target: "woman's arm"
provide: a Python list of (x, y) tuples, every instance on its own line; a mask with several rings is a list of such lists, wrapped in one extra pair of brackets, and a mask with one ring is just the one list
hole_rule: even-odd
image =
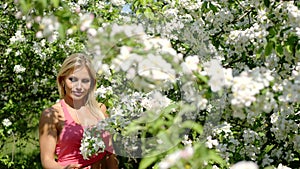
[(51, 107), (43, 111), (39, 122), (39, 135), (40, 151), (40, 155), (43, 168), (48, 169), (64, 169), (73, 168), (77, 168), (81, 167), (77, 164), (72, 164), (66, 167), (59, 165), (55, 160), (55, 149), (57, 141), (58, 134), (57, 130), (58, 118), (58, 114), (56, 110), (55, 112), (55, 109)]
[(106, 108), (105, 104), (101, 103), (99, 103), (99, 106), (101, 111), (105, 117), (106, 119), (108, 116), (108, 114), (106, 112), (107, 108)]
[(118, 165), (118, 160), (115, 154), (108, 154), (106, 157), (106, 167), (109, 169), (118, 169), (119, 168)]

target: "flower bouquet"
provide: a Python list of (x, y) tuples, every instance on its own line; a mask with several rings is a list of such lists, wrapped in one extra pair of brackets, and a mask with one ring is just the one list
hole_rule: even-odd
[(91, 126), (88, 127), (84, 129), (83, 137), (81, 141), (80, 152), (85, 160), (87, 160), (96, 155), (105, 151), (106, 146), (103, 140), (102, 134), (105, 129), (105, 128), (107, 125), (105, 121), (103, 120), (101, 121), (99, 121), (97, 125)]

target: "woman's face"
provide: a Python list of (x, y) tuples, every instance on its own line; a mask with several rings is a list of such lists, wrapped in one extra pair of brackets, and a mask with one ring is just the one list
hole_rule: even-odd
[(90, 77), (88, 69), (85, 67), (79, 67), (81, 68), (77, 68), (70, 72), (70, 74), (64, 79), (65, 85), (66, 96), (75, 101), (78, 101), (84, 99), (87, 95), (90, 89), (91, 85), (91, 77)]

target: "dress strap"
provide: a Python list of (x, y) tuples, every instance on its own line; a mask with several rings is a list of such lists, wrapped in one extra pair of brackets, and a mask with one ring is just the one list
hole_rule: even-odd
[(74, 121), (69, 112), (67, 108), (66, 104), (64, 100), (60, 100), (61, 105), (64, 113), (65, 119), (66, 121), (73, 122)]

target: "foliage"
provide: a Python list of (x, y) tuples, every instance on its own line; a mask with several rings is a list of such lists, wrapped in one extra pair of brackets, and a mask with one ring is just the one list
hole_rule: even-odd
[[(0, 107), (1, 135), (0, 149), (4, 150), (6, 144), (15, 140), (9, 138), (32, 140), (37, 146), (37, 138), (28, 132), (37, 129), (39, 113), (58, 99), (55, 81), (56, 70), (67, 55), (79, 51), (91, 55), (99, 74), (98, 99), (107, 105), (110, 117), (107, 121), (110, 132), (114, 134), (115, 147), (123, 167), (158, 168), (227, 168), (233, 164), (275, 168), (285, 166), (293, 168), (298, 167), (300, 155), (299, 116), (299, 98), (300, 59), (299, 55), (300, 17), (299, 2), (293, 1), (246, 0), (240, 1), (190, 1), (186, 0), (170, 1), (135, 0), (129, 1), (118, 0), (106, 1), (83, 0), (79, 1), (36, 0), (32, 1), (20, 0), (15, 3), (11, 0), (1, 3), (1, 32), (0, 36), (1, 60), (1, 98)], [(36, 155), (25, 154), (23, 158), (17, 160), (9, 153), (1, 153), (0, 165), (9, 168), (27, 168)], [(252, 161), (256, 163), (239, 163), (239, 161)], [(16, 144), (21, 148), (25, 146)]]

